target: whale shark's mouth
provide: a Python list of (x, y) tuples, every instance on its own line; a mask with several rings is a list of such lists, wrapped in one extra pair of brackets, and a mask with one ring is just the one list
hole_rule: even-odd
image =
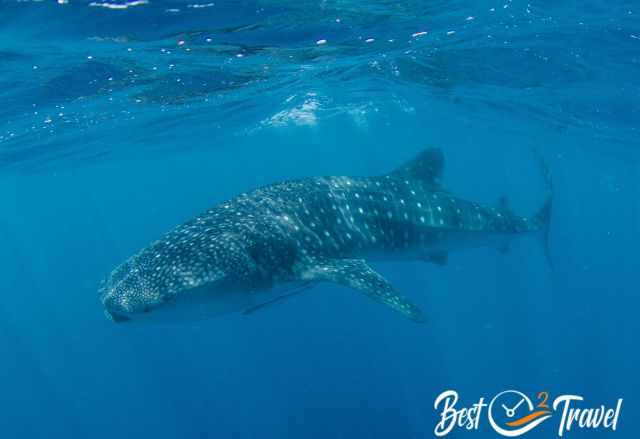
[(123, 314), (116, 312), (105, 310), (105, 314), (107, 318), (116, 323), (120, 323), (129, 321), (132, 319), (131, 318)]

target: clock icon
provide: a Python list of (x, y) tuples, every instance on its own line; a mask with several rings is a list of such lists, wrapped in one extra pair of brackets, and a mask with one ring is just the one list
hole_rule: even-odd
[(496, 395), (491, 401), (488, 408), (488, 413), (489, 423), (496, 432), (507, 437), (514, 437), (519, 436), (529, 431), (553, 415), (549, 410), (537, 410), (530, 398), (525, 394), (516, 390), (507, 390)]
[(512, 418), (515, 416), (515, 412), (526, 400), (525, 398), (521, 398), (517, 404), (511, 408), (507, 407), (504, 403), (500, 405), (502, 406), (502, 407), (505, 411), (505, 413), (508, 418)]

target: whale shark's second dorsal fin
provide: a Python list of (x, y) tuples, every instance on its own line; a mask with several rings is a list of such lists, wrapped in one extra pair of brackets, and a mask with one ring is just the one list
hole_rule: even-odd
[(406, 178), (412, 180), (418, 180), (433, 186), (439, 186), (443, 171), (444, 165), (444, 154), (440, 148), (430, 148), (424, 150), (415, 157), (393, 171), (390, 175), (400, 178)]

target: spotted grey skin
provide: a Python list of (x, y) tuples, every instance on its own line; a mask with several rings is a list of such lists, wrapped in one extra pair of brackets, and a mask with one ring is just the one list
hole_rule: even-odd
[(521, 217), (512, 213), (505, 204), (495, 209), (456, 197), (445, 190), (439, 183), (444, 161), (440, 149), (429, 149), (389, 175), (370, 177), (319, 177), (279, 183), (242, 194), (205, 212), (170, 232), (135, 255), (112, 272), (101, 288), (101, 300), (109, 317), (117, 322), (148, 318), (153, 315), (171, 315), (171, 311), (183, 318), (202, 318), (234, 311), (250, 311), (296, 293), (318, 282), (332, 282), (355, 289), (416, 321), (423, 320), (421, 311), (367, 264), (366, 260), (421, 260), (441, 264), (446, 263), (447, 252), (458, 247), (493, 244), (501, 246), (513, 236), (547, 229), (551, 198), (534, 218)]

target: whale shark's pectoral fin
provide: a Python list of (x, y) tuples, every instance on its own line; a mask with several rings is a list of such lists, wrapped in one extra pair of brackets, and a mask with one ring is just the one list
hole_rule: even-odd
[(319, 261), (303, 273), (303, 280), (323, 281), (334, 282), (360, 291), (375, 301), (382, 303), (401, 313), (412, 320), (423, 323), (424, 318), (421, 310), (404, 297), (383, 277), (369, 266), (364, 260), (354, 259), (334, 259)]

